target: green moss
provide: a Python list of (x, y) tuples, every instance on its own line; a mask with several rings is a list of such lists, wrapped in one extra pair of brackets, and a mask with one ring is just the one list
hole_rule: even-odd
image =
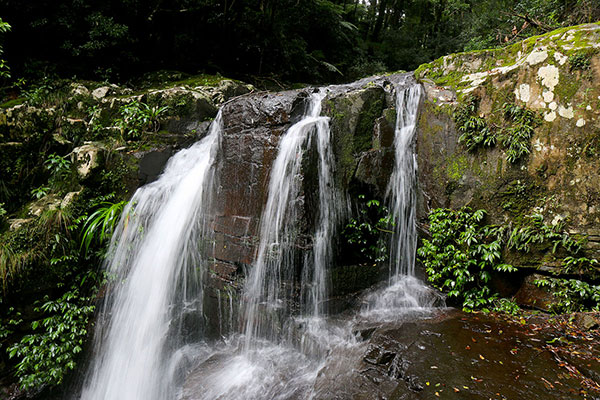
[(372, 138), (374, 126), (374, 121), (382, 114), (384, 106), (384, 102), (381, 95), (376, 98), (367, 100), (363, 109), (359, 115), (356, 127), (355, 136), (353, 142), (353, 152), (356, 154), (369, 150), (372, 146)]
[(578, 91), (581, 86), (581, 81), (571, 74), (562, 73), (560, 77), (558, 85), (555, 87), (554, 92), (560, 99), (564, 103), (569, 103)]
[[(463, 82), (464, 76), (471, 73), (488, 71), (500, 66), (505, 67), (513, 65), (519, 60), (519, 53), (524, 56), (532, 51), (536, 46), (546, 46), (551, 57), (555, 51), (552, 45), (558, 45), (562, 52), (569, 55), (590, 46), (590, 33), (580, 28), (580, 26), (562, 28), (543, 35), (534, 36), (503, 48), (457, 53), (442, 57), (429, 63), (419, 66), (415, 72), (415, 76), (418, 80), (429, 79), (437, 85), (449, 87), (459, 91), (469, 86), (468, 82)], [(481, 60), (481, 65), (475, 70), (468, 70), (463, 68), (465, 63), (475, 58)], [(573, 31), (573, 40), (566, 41), (565, 33)], [(452, 69), (446, 68), (447, 65), (452, 65)], [(563, 46), (567, 46), (571, 50), (566, 50)], [(549, 58), (551, 63), (553, 58)]]
[(26, 98), (22, 97), (21, 98), (13, 99), (0, 104), (0, 108), (9, 108), (22, 104), (26, 102)]
[(201, 74), (171, 83), (167, 83), (165, 87), (187, 86), (192, 88), (202, 86), (213, 87), (217, 86), (224, 80), (231, 80), (240, 83), (241, 81), (231, 79), (224, 77), (220, 75), (215, 75)]
[(456, 157), (450, 160), (447, 169), (447, 176), (452, 180), (457, 181), (461, 179), (464, 174), (469, 168), (469, 162), (468, 158), (464, 155), (457, 155)]

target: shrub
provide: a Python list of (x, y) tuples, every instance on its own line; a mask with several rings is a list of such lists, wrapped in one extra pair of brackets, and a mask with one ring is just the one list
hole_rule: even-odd
[(122, 212), (127, 203), (125, 200), (117, 203), (104, 202), (100, 203), (98, 208), (85, 220), (80, 247), (85, 249), (86, 253), (88, 251), (92, 242), (96, 241), (100, 244), (110, 237), (113, 232), (115, 227), (118, 222)]
[(161, 107), (157, 106), (151, 107), (147, 104), (135, 100), (122, 106), (119, 111), (121, 117), (115, 122), (120, 129), (123, 139), (137, 139), (141, 138), (143, 132), (157, 132), (160, 127), (159, 119), (169, 108), (165, 106)]
[(526, 108), (510, 103), (503, 103), (502, 110), (505, 118), (510, 124), (502, 130), (500, 136), (500, 140), (507, 152), (506, 157), (509, 162), (514, 163), (530, 153), (530, 141), (535, 129), (541, 122), (539, 115), (535, 112)]
[(507, 272), (515, 272), (516, 268), (502, 262), (501, 252), (503, 244), (503, 234), (504, 228), (495, 226), (483, 226), (483, 221), (485, 214), (484, 210), (473, 211), (466, 207), (459, 210), (441, 209), (433, 210), (429, 215), (431, 240), (424, 239), (418, 251), (419, 259), (425, 266), (429, 281), (438, 289), (447, 292), (449, 298), (453, 298), (461, 304), (465, 310), (480, 309), (488, 309), (497, 297), (492, 291), (489, 285), (492, 271)]
[(8, 348), (9, 358), (19, 358), (15, 375), (19, 377), (21, 389), (31, 389), (47, 385), (52, 386), (60, 384), (68, 372), (74, 369), (76, 356), (81, 352), (84, 341), (86, 337), (90, 318), (94, 310), (91, 297), (80, 297), (77, 288), (73, 288), (57, 300), (46, 300), (41, 306), (35, 307), (34, 311), (43, 315), (41, 319), (36, 320), (31, 323), (32, 333), (26, 335), (18, 342)]
[(394, 225), (393, 218), (386, 207), (378, 200), (366, 200), (365, 195), (358, 195), (358, 211), (357, 216), (351, 219), (342, 232), (348, 243), (358, 246), (359, 251), (364, 260), (370, 262), (382, 262), (386, 260), (387, 256), (387, 241), (385, 236), (393, 233), (392, 229)]
[(476, 114), (479, 100), (475, 97), (470, 97), (456, 109), (453, 115), (455, 121), (458, 129), (461, 134), (459, 138), (459, 143), (463, 143), (469, 151), (475, 151), (479, 146), (488, 147), (493, 147), (496, 143), (496, 137), (495, 133), (488, 125), (484, 118), (481, 117)]

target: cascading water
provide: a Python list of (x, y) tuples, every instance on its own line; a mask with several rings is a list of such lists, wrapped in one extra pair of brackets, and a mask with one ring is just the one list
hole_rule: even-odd
[(391, 241), (389, 258), (390, 262), (390, 278), (401, 276), (414, 276), (414, 270), (417, 238), (416, 225), (416, 180), (417, 162), (414, 150), (414, 140), (419, 104), (422, 94), (421, 86), (417, 84), (396, 92), (396, 108), (397, 112), (394, 143), (395, 155), (395, 165), (388, 185), (387, 192), (388, 203), (395, 221), (394, 234)]
[(287, 302), (295, 297), (294, 275), (297, 268), (294, 245), (297, 239), (298, 224), (297, 217), (303, 155), (315, 138), (318, 155), (319, 193), (319, 214), (316, 231), (314, 235), (312, 257), (305, 258), (300, 285), (301, 292), (305, 292), (303, 308), (314, 317), (318, 317), (323, 311), (322, 303), (326, 295), (327, 285), (326, 269), (332, 258), (331, 240), (337, 223), (339, 212), (339, 199), (332, 182), (333, 156), (330, 147), (330, 131), (327, 117), (320, 117), (321, 103), (326, 93), (322, 90), (310, 95), (308, 110), (304, 118), (292, 126), (281, 140), (277, 157), (271, 170), (267, 204), (261, 218), (260, 238), (257, 259), (248, 279), (245, 292), (247, 301), (245, 311), (246, 321), (245, 334), (246, 348), (250, 347), (258, 336), (276, 341), (277, 332), (281, 329), (279, 319), (286, 314)]
[[(214, 162), (222, 123), (219, 113), (208, 136), (197, 144), (173, 156), (159, 180), (138, 190), (124, 214), (111, 245), (108, 270), (115, 277), (104, 307), (106, 319), (99, 324), (95, 359), (87, 376), (81, 398), (86, 400), (231, 399), (277, 399), (327, 397), (316, 382), (320, 373), (344, 373), (349, 357), (360, 357), (361, 344), (353, 333), (356, 325), (393, 319), (400, 309), (423, 309), (429, 290), (413, 276), (416, 241), (416, 160), (414, 154), (414, 135), (422, 87), (414, 84), (396, 92), (395, 165), (387, 192), (388, 203), (396, 222), (390, 253), (390, 279), (386, 288), (367, 296), (360, 318), (337, 321), (326, 315), (328, 271), (333, 259), (333, 240), (343, 212), (343, 195), (336, 189), (333, 179), (334, 160), (328, 118), (320, 116), (321, 103), (328, 91), (322, 89), (310, 94), (305, 115), (281, 137), (276, 158), (271, 169), (267, 202), (261, 217), (256, 261), (250, 270), (238, 305), (241, 315), (239, 332), (235, 334), (232, 319), (219, 321), (219, 331), (234, 332), (220, 342), (205, 344), (202, 337), (202, 284), (208, 267), (202, 255), (210, 254), (201, 244), (210, 242), (202, 209), (208, 209), (213, 187)], [(307, 161), (315, 161), (318, 178), (309, 189), (304, 175)], [(228, 293), (228, 304), (218, 301), (218, 315), (233, 315), (233, 293)], [(318, 191), (314, 209), (306, 214), (306, 190)], [(313, 232), (308, 232), (300, 219), (314, 215)], [(312, 247), (299, 246), (306, 238), (299, 233), (312, 235)], [(186, 374), (185, 383), (177, 379)]]
[(200, 244), (204, 227), (201, 213), (212, 195), (212, 166), (222, 127), (220, 112), (205, 138), (191, 147), (177, 153), (169, 162), (158, 180), (137, 190), (124, 213), (110, 245), (107, 270), (112, 282), (96, 335), (95, 357), (87, 375), (80, 399), (89, 400), (161, 400), (174, 398), (177, 366), (182, 360), (182, 347), (186, 345), (179, 332), (183, 326), (197, 321), (186, 329), (201, 332), (202, 297), (199, 292), (202, 284)]
[(396, 118), (394, 143), (395, 163), (387, 188), (386, 198), (395, 223), (394, 232), (389, 242), (389, 273), (388, 286), (367, 296), (362, 315), (378, 320), (394, 319), (400, 310), (424, 310), (429, 309), (440, 300), (415, 276), (415, 264), (417, 243), (416, 214), (417, 162), (414, 149), (415, 143), (414, 139), (419, 107), (423, 91), (419, 84), (413, 84), (404, 89), (396, 88)]
[[(288, 399), (308, 393), (325, 355), (326, 347), (315, 346), (315, 337), (323, 334), (323, 304), (327, 291), (327, 268), (332, 259), (332, 240), (339, 220), (341, 199), (333, 183), (333, 156), (330, 143), (329, 118), (320, 116), (322, 99), (327, 95), (323, 89), (311, 94), (305, 116), (290, 128), (280, 140), (278, 152), (270, 174), (267, 202), (261, 217), (260, 238), (256, 261), (248, 277), (241, 304), (243, 317), (242, 336), (233, 335), (221, 346), (217, 346), (189, 379), (193, 384), (191, 390), (183, 389), (183, 399), (235, 399), (247, 398)], [(300, 226), (299, 214), (302, 204), (302, 164), (308, 151), (317, 151), (318, 187), (318, 206), (312, 250), (303, 257), (296, 248)], [(302, 260), (300, 278), (298, 279), (298, 260)], [(292, 304), (299, 304), (301, 310), (294, 310)]]

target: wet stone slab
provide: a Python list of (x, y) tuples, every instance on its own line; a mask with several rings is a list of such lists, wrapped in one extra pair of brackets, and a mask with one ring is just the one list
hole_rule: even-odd
[[(583, 332), (564, 321), (554, 321), (546, 317), (532, 317), (527, 320), (509, 322), (481, 314), (467, 314), (454, 310), (441, 312), (431, 319), (378, 326), (373, 332), (372, 327), (365, 327), (369, 332), (361, 350), (354, 349), (348, 352), (345, 363), (333, 362), (322, 369), (315, 384), (318, 399), (545, 399), (600, 399), (600, 361), (600, 349), (595, 345), (600, 339), (598, 330)], [(339, 354), (334, 358), (345, 358)]]

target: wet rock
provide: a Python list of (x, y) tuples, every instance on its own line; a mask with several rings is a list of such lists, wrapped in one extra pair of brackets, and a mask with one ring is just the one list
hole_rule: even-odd
[(164, 167), (174, 152), (173, 147), (166, 147), (165, 149), (150, 151), (139, 154), (139, 162), (138, 177), (140, 186), (155, 181), (163, 171)]
[(361, 340), (363, 341), (369, 339), (375, 331), (377, 327), (372, 327), (368, 328), (362, 329), (355, 331), (352, 333)]
[[(439, 398), (456, 399), (482, 399), (495, 398), (543, 400), (552, 399), (578, 398), (580, 390), (591, 390), (583, 387), (579, 377), (568, 372), (570, 368), (577, 368), (593, 379), (593, 370), (597, 364), (594, 360), (596, 354), (577, 351), (563, 352), (548, 346), (546, 342), (554, 336), (563, 336), (562, 331), (553, 331), (551, 327), (532, 326), (502, 321), (482, 314), (467, 314), (454, 310), (441, 310), (427, 319), (417, 320), (408, 317), (403, 321), (380, 325), (368, 342), (362, 345), (362, 357), (356, 359), (353, 353), (357, 348), (342, 355), (346, 360), (343, 366), (338, 364), (326, 365), (317, 379), (315, 398), (352, 399), (356, 398), (427, 399)], [(585, 337), (570, 337), (569, 341), (575, 346), (590, 347)], [(576, 357), (568, 358), (563, 354), (579, 353)]]
[(544, 276), (537, 274), (533, 274), (526, 277), (522, 285), (516, 294), (514, 300), (521, 306), (540, 309), (540, 310), (548, 312), (552, 310), (553, 306), (557, 304), (558, 300), (549, 288), (545, 287), (538, 287), (534, 282), (539, 279), (544, 279)]
[[(598, 110), (586, 106), (587, 94), (599, 92), (597, 73), (581, 74), (570, 67), (568, 57), (574, 54), (592, 54), (589, 59), (591, 65), (600, 65), (600, 56), (595, 50), (600, 32), (598, 24), (588, 24), (550, 33), (506, 48), (492, 51), (455, 54), (444, 57), (421, 67), (416, 73), (423, 81), (427, 93), (418, 124), (417, 140), (420, 190), (425, 194), (421, 199), (420, 213), (423, 217), (429, 208), (442, 207), (458, 208), (467, 205), (488, 210), (488, 223), (503, 223), (520, 220), (524, 215), (541, 214), (548, 224), (568, 218), (568, 228), (584, 235), (594, 235), (600, 220), (600, 199), (597, 189), (600, 185), (598, 141), (592, 133), (597, 131)], [(507, 162), (507, 148), (498, 143), (494, 146), (469, 151), (459, 140), (460, 136), (452, 116), (456, 106), (472, 95), (480, 100), (476, 112), (492, 126), (512, 125), (502, 119), (501, 105), (506, 103), (528, 108), (536, 113), (542, 122), (537, 126), (528, 144), (529, 154), (516, 163)], [(554, 272), (560, 272), (552, 263), (542, 259), (548, 252), (543, 251), (534, 256), (515, 260), (516, 266)], [(599, 258), (600, 248), (595, 240), (583, 245), (588, 257)], [(518, 181), (526, 195), (519, 195), (514, 189)], [(576, 36), (577, 41), (562, 41)], [(584, 278), (593, 278), (593, 273), (587, 273)]]
[(573, 321), (576, 326), (583, 331), (587, 331), (597, 329), (600, 327), (600, 313), (591, 313), (593, 312), (587, 313), (581, 312), (573, 314)]

